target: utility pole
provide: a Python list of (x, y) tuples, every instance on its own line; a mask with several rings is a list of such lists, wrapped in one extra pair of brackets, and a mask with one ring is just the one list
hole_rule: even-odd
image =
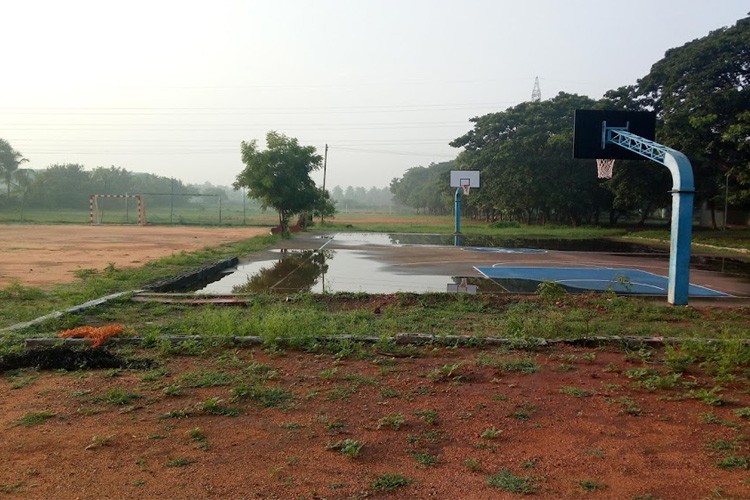
[[(328, 144), (325, 144), (324, 155), (324, 163), (323, 167), (324, 171), (323, 178), (323, 192), (325, 193), (326, 180), (327, 166), (327, 160)], [(322, 209), (321, 211), (321, 223), (325, 222), (324, 221), (324, 217)]]

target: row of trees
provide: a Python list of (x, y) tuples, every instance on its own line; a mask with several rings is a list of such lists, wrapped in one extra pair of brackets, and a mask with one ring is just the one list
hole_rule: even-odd
[[(98, 167), (90, 171), (78, 164), (53, 165), (41, 170), (17, 168), (10, 173), (3, 171), (3, 182), (7, 185), (0, 197), (0, 208), (5, 207), (36, 208), (51, 210), (58, 209), (81, 209), (87, 207), (90, 194), (155, 194), (149, 198), (149, 205), (153, 207), (164, 206), (186, 206), (207, 201), (203, 197), (197, 198), (189, 196), (195, 194), (216, 196), (228, 201), (230, 194), (223, 188), (208, 184), (200, 185), (187, 185), (176, 179), (145, 173), (135, 173), (119, 167)], [(235, 195), (236, 201), (242, 203), (240, 196)]]
[(598, 222), (604, 214), (612, 224), (624, 214), (637, 214), (642, 221), (656, 208), (669, 206), (670, 175), (666, 169), (647, 161), (617, 161), (612, 180), (597, 181), (594, 160), (572, 160), (572, 117), (575, 109), (653, 110), (657, 112), (657, 141), (687, 153), (694, 167), (698, 202), (707, 202), (711, 208), (724, 205), (726, 186), (733, 181), (727, 202), (737, 208), (750, 206), (750, 18), (744, 18), (732, 27), (722, 29), (667, 52), (637, 84), (606, 92), (603, 99), (596, 101), (584, 96), (562, 93), (548, 101), (523, 103), (504, 111), (473, 118), (473, 128), (450, 145), (464, 148), (455, 161), (409, 169), (403, 177), (392, 181), (391, 189), (397, 201), (425, 213), (444, 213), (451, 209), (453, 192), (448, 186), (450, 169), (481, 170), (483, 187), (466, 200), (469, 209), (488, 218), (506, 218), (573, 223)]
[(348, 186), (345, 189), (340, 186), (336, 186), (330, 190), (331, 199), (336, 203), (337, 209), (386, 209), (392, 207), (394, 201), (394, 197), (388, 187), (381, 188), (373, 187), (368, 188)]

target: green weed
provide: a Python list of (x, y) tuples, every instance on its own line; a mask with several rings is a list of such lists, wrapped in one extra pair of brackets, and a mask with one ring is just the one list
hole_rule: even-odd
[(583, 389), (571, 386), (565, 386), (560, 389), (561, 393), (571, 396), (580, 398), (593, 396), (594, 394), (592, 391), (588, 391)]
[(583, 480), (578, 482), (578, 484), (584, 491), (588, 492), (592, 492), (600, 490), (606, 489), (606, 485), (601, 483), (596, 482), (591, 480)]
[(39, 425), (56, 416), (55, 412), (47, 411), (41, 411), (39, 412), (31, 412), (27, 413), (22, 417), (16, 421), (14, 425), (28, 427)]
[(178, 468), (185, 467), (195, 462), (195, 460), (188, 458), (174, 458), (176, 459), (171, 459), (167, 461), (166, 466), (169, 467), (174, 467)]
[(223, 405), (221, 399), (215, 397), (198, 404), (199, 409), (209, 414), (214, 415), (231, 416), (239, 416), (240, 410), (236, 408)]
[(435, 410), (419, 410), (414, 412), (414, 415), (419, 417), (426, 423), (432, 425), (436, 425), (438, 420), (438, 412)]
[(494, 427), (490, 427), (490, 428), (485, 429), (480, 435), (481, 438), (486, 439), (490, 439), (490, 440), (499, 438), (502, 433), (502, 430), (499, 430)]
[(287, 407), (294, 401), (294, 395), (290, 391), (276, 387), (268, 388), (258, 384), (250, 386), (246, 385), (240, 385), (232, 390), (233, 400), (250, 400), (254, 401), (264, 408)]
[(202, 388), (229, 385), (235, 381), (236, 377), (227, 373), (222, 372), (200, 371), (196, 371), (194, 372), (187, 372), (178, 377), (177, 382), (181, 386), (189, 388)]
[(437, 465), (439, 460), (437, 456), (427, 453), (413, 452), (412, 455), (416, 462), (426, 467), (431, 467)]
[(469, 471), (474, 472), (480, 472), (483, 468), (480, 461), (478, 459), (470, 458), (469, 458), (464, 461), (465, 468), (466, 467)]
[(134, 401), (143, 397), (144, 396), (138, 394), (129, 392), (124, 389), (116, 387), (109, 390), (103, 394), (92, 399), (92, 401), (122, 406), (127, 405)]
[(504, 470), (487, 478), (488, 485), (511, 493), (528, 494), (534, 494), (539, 488), (539, 486), (531, 476), (520, 477), (513, 474), (509, 470)]
[(370, 485), (375, 492), (388, 492), (411, 485), (412, 480), (409, 478), (400, 474), (386, 473), (378, 476), (373, 479)]
[(327, 450), (333, 450), (338, 451), (342, 454), (353, 458), (357, 457), (364, 445), (363, 442), (351, 439), (345, 439), (340, 441), (332, 443), (328, 443), (326, 447)]
[(731, 469), (729, 470), (740, 469), (747, 470), (749, 466), (748, 458), (731, 455), (722, 458), (716, 462), (717, 467), (724, 469)]
[(378, 422), (377, 429), (380, 429), (384, 427), (388, 427), (394, 430), (399, 430), (406, 422), (405, 417), (400, 413), (393, 414), (387, 415), (379, 419)]

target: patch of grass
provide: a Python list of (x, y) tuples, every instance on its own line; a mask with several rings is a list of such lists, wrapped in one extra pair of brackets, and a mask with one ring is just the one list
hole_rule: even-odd
[(606, 454), (604, 450), (598, 449), (590, 449), (585, 451), (585, 454), (592, 456), (594, 456), (600, 458), (604, 458)]
[(250, 386), (246, 385), (240, 385), (232, 390), (233, 400), (252, 400), (264, 408), (287, 407), (294, 401), (294, 395), (290, 391), (277, 387), (265, 387), (259, 384)]
[(406, 422), (405, 417), (400, 413), (393, 414), (387, 415), (379, 419), (378, 422), (377, 429), (380, 429), (384, 427), (389, 427), (393, 430), (399, 430)]
[(716, 463), (717, 467), (724, 469), (734, 470), (739, 469), (747, 470), (749, 466), (748, 458), (732, 455), (721, 458)]
[(10, 381), (10, 388), (14, 390), (23, 388), (32, 384), (38, 377), (38, 373), (32, 372), (26, 374), (22, 371), (18, 371), (13, 373), (9, 373), (8, 377)]
[(177, 379), (177, 383), (183, 387), (192, 388), (203, 388), (229, 385), (235, 381), (236, 377), (230, 374), (222, 372), (203, 371), (185, 372)]
[(722, 439), (716, 439), (718, 440), (713, 440), (706, 443), (705, 449), (712, 451), (732, 451), (737, 449), (738, 447), (737, 443), (729, 441)]
[(539, 486), (531, 476), (520, 477), (513, 474), (507, 469), (486, 478), (486, 480), (488, 485), (511, 493), (528, 494), (534, 494), (539, 488)]
[(610, 400), (610, 402), (620, 405), (620, 412), (624, 414), (635, 416), (641, 416), (642, 410), (638, 404), (631, 398), (626, 396), (621, 397)]
[(143, 396), (138, 394), (129, 392), (122, 388), (116, 387), (109, 390), (103, 394), (92, 399), (92, 401), (104, 403), (112, 405), (125, 406), (138, 399), (142, 398)]
[(327, 450), (333, 450), (338, 451), (342, 454), (353, 458), (357, 457), (364, 445), (363, 442), (352, 439), (345, 439), (340, 441), (332, 443), (328, 443), (326, 447)]
[(38, 412), (29, 412), (14, 422), (15, 425), (20, 426), (29, 427), (39, 425), (56, 416), (55, 412), (47, 411), (42, 411)]
[(591, 391), (588, 391), (583, 389), (572, 386), (563, 386), (558, 392), (571, 396), (580, 398), (593, 396), (595, 394)]
[(215, 397), (198, 404), (198, 407), (203, 411), (212, 415), (233, 416), (231, 417), (238, 416), (240, 412), (239, 408), (230, 407), (222, 404), (222, 399)]
[(506, 372), (513, 372), (529, 374), (539, 371), (540, 367), (533, 358), (525, 358), (509, 360), (499, 359), (481, 352), (477, 357), (476, 361), (479, 366), (487, 366)]
[(162, 390), (163, 393), (168, 396), (173, 397), (181, 396), (183, 394), (182, 390), (182, 386), (178, 385), (167, 385), (169, 386), (165, 386)]
[(326, 396), (328, 400), (348, 400), (352, 394), (358, 393), (356, 389), (350, 386), (336, 386), (333, 390), (329, 391)]
[(385, 473), (375, 477), (370, 484), (372, 490), (376, 492), (388, 492), (411, 485), (412, 480), (404, 475), (392, 473)]
[(702, 422), (713, 424), (725, 426), (730, 427), (738, 427), (738, 424), (734, 422), (729, 420), (725, 420), (720, 418), (713, 413), (709, 412), (703, 413), (700, 417)]
[(165, 368), (159, 368), (145, 372), (140, 379), (145, 382), (152, 382), (164, 377), (168, 375), (169, 371)]
[(195, 460), (188, 458), (181, 457), (183, 458), (176, 458), (168, 460), (166, 464), (167, 467), (175, 467), (179, 468), (181, 467), (185, 467), (195, 462)]
[(159, 419), (179, 419), (188, 418), (193, 416), (193, 412), (188, 409), (182, 409), (180, 410), (171, 410), (160, 416)]
[(426, 377), (435, 382), (455, 381), (463, 379), (463, 376), (459, 373), (462, 367), (462, 363), (455, 363), (453, 364), (446, 364), (427, 373)]
[(426, 423), (432, 425), (436, 425), (438, 420), (438, 412), (435, 410), (419, 410), (414, 412), (414, 415), (419, 417)]
[(427, 453), (413, 452), (412, 457), (420, 464), (426, 467), (431, 467), (437, 465), (439, 461), (437, 456)]
[(724, 390), (719, 386), (715, 386), (709, 390), (705, 389), (698, 389), (688, 392), (689, 397), (699, 400), (704, 403), (711, 406), (722, 406), (731, 402), (730, 400), (723, 398), (719, 393)]
[(623, 372), (626, 377), (636, 380), (635, 385), (651, 391), (662, 389), (673, 389), (681, 379), (682, 373), (673, 373), (662, 375), (656, 370), (649, 368), (635, 368)]
[(481, 438), (486, 439), (490, 439), (490, 440), (499, 438), (502, 433), (502, 430), (497, 430), (494, 426), (483, 430), (483, 431), (480, 435)]
[(605, 489), (608, 487), (604, 484), (596, 482), (592, 480), (583, 480), (578, 482), (578, 484), (584, 491), (588, 492), (592, 492)]
[(473, 472), (478, 472), (482, 471), (483, 468), (481, 464), (480, 460), (472, 458), (467, 458), (464, 462), (465, 467), (470, 471)]
[(91, 442), (83, 449), (88, 450), (93, 450), (99, 448), (105, 447), (111, 445), (114, 439), (115, 435), (102, 436), (96, 435), (93, 436)]
[(743, 407), (734, 410), (734, 414), (739, 417), (745, 419), (750, 419), (750, 407)]

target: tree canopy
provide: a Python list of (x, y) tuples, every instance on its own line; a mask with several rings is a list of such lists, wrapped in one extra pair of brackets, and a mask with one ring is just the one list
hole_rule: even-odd
[(20, 152), (16, 151), (6, 140), (0, 138), (0, 173), (7, 188), (7, 196), (10, 198), (12, 182), (20, 164), (27, 161)]
[(285, 231), (292, 215), (304, 212), (311, 212), (326, 205), (321, 199), (323, 192), (315, 186), (309, 174), (321, 167), (322, 159), (313, 146), (301, 146), (296, 138), (291, 138), (271, 130), (266, 136), (266, 150), (260, 150), (256, 140), (241, 143), (242, 160), (245, 166), (233, 185), (235, 189), (248, 188), (248, 196), (260, 200), (263, 208), (271, 207), (278, 212), (280, 225)]
[(631, 102), (641, 109), (656, 110), (659, 121), (657, 141), (683, 152), (689, 157), (694, 168), (698, 198), (709, 201), (723, 201), (724, 187), (728, 174), (741, 187), (732, 191), (731, 203), (738, 205), (750, 203), (750, 17), (738, 21), (734, 26), (718, 29), (703, 37), (667, 51), (664, 57), (653, 65), (649, 73), (638, 81), (636, 85), (609, 92), (607, 97)]

